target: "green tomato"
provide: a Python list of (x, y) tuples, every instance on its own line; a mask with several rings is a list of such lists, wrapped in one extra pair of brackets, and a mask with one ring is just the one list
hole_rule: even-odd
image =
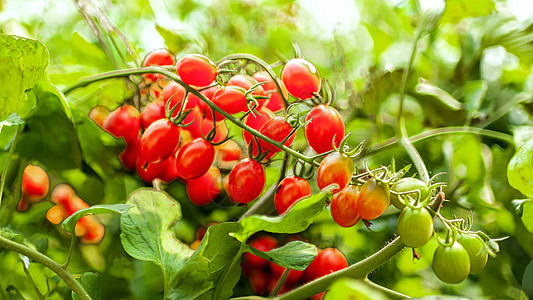
[(439, 245), (435, 251), (432, 263), (432, 268), (437, 277), (443, 282), (451, 284), (456, 284), (461, 282), (466, 279), (470, 271), (470, 261), (468, 253), (462, 245), (455, 241), (451, 246), (447, 246)]
[(479, 236), (470, 234), (460, 234), (458, 237), (458, 242), (465, 248), (469, 255), (471, 267), (470, 268), (470, 274), (475, 274), (481, 271), (485, 266), (487, 262), (488, 258), (488, 253), (484, 249), (484, 243)]
[[(427, 184), (423, 181), (419, 179), (415, 178), (402, 178), (395, 183), (391, 186), (391, 190), (398, 193), (412, 191), (420, 190), (421, 196), (421, 200), (426, 199), (429, 195), (429, 190)], [(401, 210), (405, 207), (405, 203), (404, 205), (397, 196), (391, 193), (391, 203), (397, 208)], [(415, 198), (418, 196), (416, 192), (410, 195)]]
[(427, 209), (423, 208), (414, 208), (407, 206), (402, 211), (398, 219), (397, 228), (400, 238), (405, 245), (409, 247), (416, 248), (424, 246), (432, 236), (434, 231), (433, 219)]

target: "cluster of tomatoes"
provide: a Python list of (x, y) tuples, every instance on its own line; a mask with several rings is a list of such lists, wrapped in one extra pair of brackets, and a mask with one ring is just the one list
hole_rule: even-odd
[[(32, 204), (40, 201), (45, 198), (49, 191), (50, 183), (48, 175), (44, 169), (37, 165), (28, 164), (25, 168), (23, 172), (21, 188), (21, 198), (17, 207), (18, 211), (25, 211), (29, 209)], [(55, 204), (47, 211), (46, 218), (53, 224), (59, 224), (75, 212), (81, 209), (90, 207), (82, 199), (78, 197), (70, 185), (66, 184), (58, 184), (53, 190), (50, 197), (50, 201)], [(82, 243), (91, 244), (98, 244), (103, 238), (105, 234), (105, 226), (101, 224), (96, 216), (91, 215), (82, 217), (76, 224), (75, 229), (75, 235), (79, 238)]]
[[(326, 248), (319, 251), (312, 263), (304, 271), (289, 270), (265, 259), (248, 252), (243, 254), (241, 263), (243, 275), (248, 279), (251, 288), (254, 293), (258, 295), (272, 294), (280, 283), (281, 285), (277, 294), (282, 294), (293, 289), (298, 286), (331, 273), (348, 267), (348, 263), (344, 255), (338, 249), (332, 248)], [(274, 237), (265, 235), (254, 239), (248, 244), (252, 247), (263, 252), (269, 251), (278, 247), (278, 242)], [(313, 296), (313, 299), (321, 299), (324, 293)], [(288, 272), (283, 283), (279, 282), (285, 272)]]

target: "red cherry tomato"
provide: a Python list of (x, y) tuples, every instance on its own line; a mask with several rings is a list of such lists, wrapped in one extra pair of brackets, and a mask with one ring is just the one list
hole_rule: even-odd
[(189, 85), (192, 85), (200, 87), (206, 86), (215, 81), (217, 73), (217, 67), (213, 61), (207, 57), (203, 55), (197, 54), (188, 54), (179, 59), (176, 65), (177, 72), (183, 82)]
[(144, 132), (141, 138), (141, 154), (144, 160), (150, 163), (158, 162), (170, 156), (175, 151), (177, 146), (178, 146), (181, 128), (177, 126), (167, 119), (159, 119), (151, 124)]
[[(211, 141), (214, 143), (218, 143), (224, 140), (228, 135), (228, 128), (225, 122), (226, 121), (220, 121), (216, 123), (216, 131), (214, 139)], [(207, 136), (214, 126), (213, 121), (208, 119), (203, 119), (201, 122), (201, 128), (202, 134), (203, 136)]]
[(362, 219), (368, 220), (372, 220), (380, 216), (386, 209), (390, 203), (390, 197), (389, 188), (384, 184), (379, 183), (373, 178), (366, 181), (361, 188), (358, 198), (357, 202), (357, 206)]
[(359, 194), (359, 187), (353, 185), (349, 185), (337, 193), (333, 195), (330, 206), (332, 217), (337, 224), (343, 227), (350, 227), (356, 224), (361, 218), (358, 212), (357, 203), (358, 198)]
[(137, 157), (136, 166), (136, 171), (139, 177), (144, 181), (151, 183), (154, 179), (159, 178), (165, 173), (167, 166), (164, 160), (157, 163), (148, 163), (141, 157)]
[(306, 60), (301, 58), (296, 58), (288, 61), (283, 68), (281, 74), (281, 78), (289, 93), (296, 98), (301, 99), (305, 99), (312, 98), (314, 93), (320, 92), (321, 82), (320, 75), (317, 69), (313, 64)]
[(305, 179), (295, 176), (290, 176), (283, 179), (279, 184), (276, 189), (274, 201), (276, 210), (278, 214), (282, 214), (286, 212), (291, 206), (299, 200), (307, 197), (311, 195), (311, 190), (310, 185)]
[(333, 183), (337, 184), (339, 187), (333, 190), (334, 194), (340, 191), (348, 184), (351, 179), (354, 167), (352, 159), (344, 153), (334, 152), (324, 158), (321, 163), (318, 169), (317, 174), (317, 180), (318, 186), (321, 190)]
[[(278, 247), (277, 240), (271, 236), (263, 236), (256, 238), (249, 243), (250, 246), (255, 248), (260, 251), (266, 252)], [(269, 261), (253, 254), (248, 252), (244, 252), (243, 257), (242, 263), (246, 268), (255, 269), (259, 269), (263, 268), (268, 267)]]
[[(173, 109), (176, 105), (176, 108), (173, 113), (171, 117), (176, 117), (180, 111), (186, 92), (185, 88), (176, 82), (172, 82), (165, 86), (162, 93), (163, 95), (163, 101), (166, 106), (169, 101), (171, 102), (168, 104), (169, 110)], [(185, 106), (184, 110), (192, 108), (194, 106), (187, 103)]]
[(318, 154), (333, 150), (332, 142), (334, 137), (336, 147), (339, 147), (341, 141), (345, 135), (345, 127), (341, 116), (335, 108), (321, 104), (312, 108), (306, 117), (306, 121), (312, 120), (305, 127), (306, 138), (310, 147)]
[[(269, 109), (264, 107), (258, 110), (257, 109), (258, 114), (250, 114), (244, 118), (244, 123), (255, 130), (259, 131), (266, 122), (276, 117)], [(253, 135), (247, 131), (243, 129), (243, 136), (245, 143), (249, 146), (253, 139)], [(253, 141), (254, 145), (253, 146), (253, 156), (257, 155), (258, 149), (257, 142)]]
[(50, 181), (48, 176), (45, 170), (41, 167), (36, 165), (29, 164), (24, 168), (23, 174), (21, 188), (22, 195), (28, 200), (32, 202), (36, 202), (44, 198), (48, 194)]
[(157, 120), (165, 118), (165, 103), (161, 101), (155, 101), (147, 104), (144, 108), (141, 113), (140, 119), (142, 127), (146, 129), (151, 124)]
[[(242, 88), (247, 91), (248, 90), (253, 86), (257, 84), (258, 82), (257, 80), (250, 76), (248, 75), (239, 74), (232, 76), (227, 83), (228, 86), (237, 86)], [(257, 96), (266, 96), (266, 94), (262, 85), (258, 85), (252, 93), (252, 95)], [(259, 105), (255, 108), (257, 109), (261, 108), (265, 102), (266, 99), (255, 99), (257, 100)]]
[[(290, 135), (293, 129), (283, 116), (278, 116), (268, 121), (261, 127), (260, 132), (264, 135), (276, 141), (281, 142)], [(261, 139), (258, 139), (260, 148), (262, 152), (269, 150), (269, 152), (265, 158), (265, 159), (269, 159), (282, 150), (277, 147)], [(295, 139), (295, 134), (292, 134), (289, 138), (284, 144), (285, 146), (289, 147)]]
[(236, 86), (224, 86), (216, 91), (213, 97), (213, 101), (216, 105), (229, 114), (234, 114), (248, 110), (245, 95), (246, 90), (240, 87)]
[(134, 141), (127, 144), (126, 143), (126, 147), (118, 156), (118, 157), (121, 163), (125, 170), (134, 170), (136, 167), (136, 162), (137, 158), (141, 155), (140, 140), (140, 136), (138, 136)]
[(179, 152), (177, 158), (177, 170), (181, 177), (187, 180), (195, 179), (205, 174), (209, 169), (214, 160), (215, 152), (213, 145), (203, 138), (197, 138), (182, 147)]
[(318, 254), (310, 265), (306, 268), (304, 276), (304, 282), (308, 282), (321, 277), (342, 269), (348, 267), (348, 263), (343, 253), (337, 249), (333, 248), (327, 248), (323, 250), (319, 250)]
[(202, 206), (206, 205), (210, 203), (219, 195), (221, 188), (221, 175), (219, 169), (215, 167), (211, 167), (205, 174), (196, 179), (186, 181), (186, 191), (188, 198), (194, 205), (198, 206)]
[[(265, 92), (269, 98), (264, 105), (273, 112), (281, 111), (285, 108), (284, 103), (274, 81), (266, 71), (262, 71), (255, 73), (252, 77), (259, 82), (265, 82), (262, 86)], [(285, 86), (282, 81), (278, 79), (278, 83), (280, 87), (285, 99), (289, 98), (288, 97), (288, 92)]]
[(125, 105), (118, 108), (110, 113), (105, 120), (103, 124), (103, 129), (110, 133), (117, 138), (124, 138), (126, 143), (134, 141), (137, 137), (141, 126), (140, 121), (140, 114), (137, 109), (129, 105)]
[(264, 295), (266, 294), (270, 279), (269, 273), (265, 271), (260, 269), (252, 269), (248, 274), (248, 278), (251, 290), (256, 295)]
[(164, 160), (162, 162), (164, 165), (164, 172), (161, 173), (159, 177), (160, 178), (162, 182), (167, 184), (172, 182), (175, 180), (180, 179), (180, 175), (177, 169), (177, 160), (176, 153), (174, 153)]
[[(146, 56), (144, 61), (142, 65), (145, 67), (150, 66), (156, 66), (175, 65), (175, 59), (173, 55), (166, 49), (158, 49), (151, 52)], [(164, 76), (156, 73), (148, 73), (143, 75), (144, 78), (150, 81), (156, 81)]]
[(235, 165), (229, 175), (228, 182), (228, 188), (230, 196), (232, 199), (239, 203), (248, 203), (256, 199), (261, 193), (265, 184), (265, 174), (263, 166), (259, 163), (249, 158), (245, 158)]

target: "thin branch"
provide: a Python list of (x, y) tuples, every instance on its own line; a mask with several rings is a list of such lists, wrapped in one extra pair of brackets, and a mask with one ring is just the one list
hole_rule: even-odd
[(16, 145), (17, 144), (20, 133), (22, 131), (23, 125), (17, 125), (19, 126), (14, 138), (14, 139), (11, 145), (5, 161), (4, 167), (1, 174), (0, 185), (0, 207), (2, 203), (3, 193), (5, 185), (6, 176), (9, 166), (11, 159), (12, 154)]

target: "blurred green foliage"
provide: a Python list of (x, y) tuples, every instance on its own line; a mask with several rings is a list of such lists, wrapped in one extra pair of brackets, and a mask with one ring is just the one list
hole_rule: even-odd
[[(270, 63), (295, 56), (292, 43), (297, 43), (303, 55), (317, 66), (323, 78), (328, 78), (336, 91), (337, 101), (354, 145), (365, 139), (369, 146), (364, 158), (371, 167), (389, 164), (392, 156), (400, 166), (410, 163), (409, 157), (397, 146), (377, 148), (397, 133), (399, 89), (415, 34), (415, 25), (431, 8), (417, 8), (416, 1), (332, 1), (336, 4), (345, 2), (356, 8), (343, 23), (327, 26), (341, 11), (329, 13), (318, 11), (314, 2), (285, 0), (267, 1), (198, 0), (64, 1), (0, 0), (0, 33), (25, 37), (30, 55), (24, 55), (22, 67), (4, 58), (14, 56), (9, 46), (24, 39), (0, 35), (0, 121), (16, 111), (24, 120), (25, 124), (5, 176), (6, 188), (0, 211), (1, 225), (9, 224), (26, 237), (24, 241), (58, 261), (64, 260), (69, 239), (64, 232), (49, 223), (44, 216), (51, 203), (46, 201), (35, 204), (28, 213), (12, 212), (18, 200), (22, 169), (28, 161), (42, 165), (50, 175), (53, 186), (62, 182), (70, 183), (85, 201), (91, 205), (124, 203), (131, 192), (144, 184), (136, 176), (122, 170), (116, 156), (124, 145), (100, 129), (87, 116), (90, 108), (98, 104), (112, 109), (139, 93), (129, 80), (117, 79), (94, 84), (64, 96), (59, 91), (82, 78), (118, 68), (138, 66), (146, 53), (165, 46), (177, 56), (197, 51), (217, 60), (231, 53), (251, 53)], [(533, 137), (532, 64), (533, 60), (533, 17), (520, 22), (508, 11), (506, 1), (479, 0), (473, 1), (450, 0), (435, 26), (422, 35), (408, 88), (404, 110), (407, 132), (411, 136), (439, 127), (467, 125), (513, 135), (514, 145), (492, 136), (444, 135), (414, 142), (431, 173), (447, 172), (438, 179), (447, 182), (444, 215), (464, 217), (472, 210), (475, 217), (474, 229), (484, 231), (492, 237), (510, 236), (500, 243), (501, 253), (490, 258), (486, 269), (458, 285), (443, 284), (431, 271), (431, 257), (437, 243), (433, 240), (418, 251), (422, 258), (416, 261), (407, 249), (370, 276), (372, 281), (410, 296), (455, 295), (470, 298), (522, 299), (532, 297), (533, 263), (532, 200), (516, 201), (530, 196), (530, 181), (509, 185), (506, 166), (520, 146)], [(99, 246), (77, 246), (69, 269), (89, 285), (100, 281), (102, 299), (153, 299), (153, 295), (162, 295), (163, 277), (155, 265), (128, 257), (119, 239), (121, 225), (118, 216), (106, 215), (100, 218), (106, 226), (106, 236)], [(302, 236), (321, 248), (333, 246), (342, 249), (351, 264), (371, 255), (396, 234), (397, 211), (391, 207), (382, 217), (374, 221), (371, 233), (362, 224), (345, 230), (334, 223), (328, 210), (323, 210)], [(239, 207), (227, 208), (227, 201), (200, 208), (189, 204), (182, 183), (173, 183), (167, 190), (182, 206), (183, 218), (170, 229), (186, 244), (193, 243), (196, 226), (234, 220), (244, 211)], [(14, 253), (5, 250), (0, 256), (0, 299), (35, 298), (34, 292), (23, 271), (21, 259)], [(71, 292), (59, 278), (41, 265), (32, 262), (29, 267), (42, 294), (52, 291), (47, 299), (68, 299)], [(3, 125), (0, 129), (0, 165), (4, 166), (17, 127)], [(365, 291), (358, 281), (339, 281), (332, 288), (332, 296), (348, 288), (354, 295)], [(242, 278), (233, 292), (236, 296), (252, 293)], [(13, 78), (13, 68), (24, 68), (23, 78)], [(268, 182), (275, 182), (278, 163), (274, 163)], [(523, 164), (524, 172), (531, 172), (531, 164)], [(92, 28), (80, 14), (80, 6)], [(91, 271), (100, 272), (101, 278), (91, 275)], [(445, 229), (436, 221), (437, 231)], [(363, 160), (358, 160), (358, 167), (363, 169)], [(130, 44), (123, 44), (122, 33)]]

